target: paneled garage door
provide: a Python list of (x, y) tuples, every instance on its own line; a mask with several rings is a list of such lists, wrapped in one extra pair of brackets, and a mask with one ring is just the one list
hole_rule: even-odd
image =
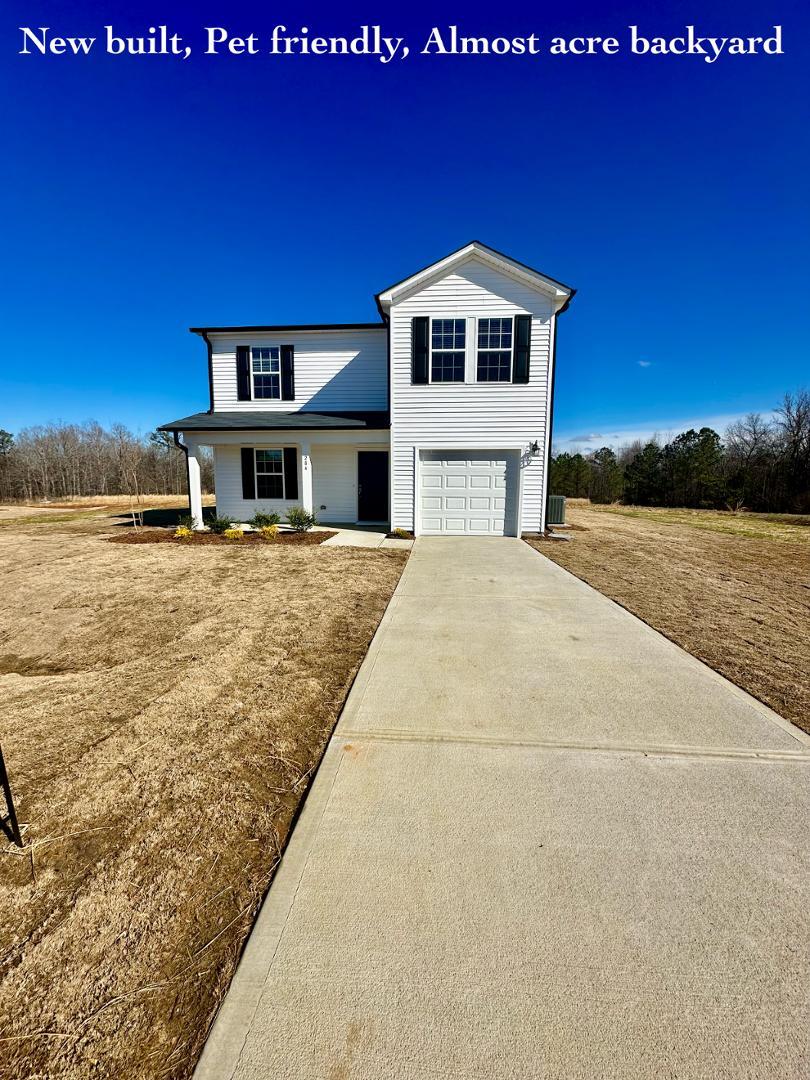
[(421, 518), (420, 531), (426, 534), (516, 535), (516, 525), (518, 465), (516, 452), (502, 451), (438, 451), (421, 451), (419, 500)]

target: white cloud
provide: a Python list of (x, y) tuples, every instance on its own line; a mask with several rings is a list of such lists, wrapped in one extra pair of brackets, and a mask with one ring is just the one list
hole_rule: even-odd
[[(656, 436), (663, 444), (676, 435), (691, 428), (698, 430), (703, 427), (709, 427), (715, 430), (722, 436), (729, 425), (756, 410), (747, 410), (746, 412), (678, 417), (665, 417), (605, 430), (604, 432), (585, 433), (555, 428), (553, 439), (555, 452), (565, 451), (572, 452), (578, 450), (585, 452), (605, 446), (617, 447), (637, 441), (644, 443)], [(762, 410), (761, 414), (765, 420), (771, 420), (774, 414), (771, 410)]]
[(638, 360), (636, 365), (642, 368), (647, 368), (652, 366), (652, 362), (648, 360)]

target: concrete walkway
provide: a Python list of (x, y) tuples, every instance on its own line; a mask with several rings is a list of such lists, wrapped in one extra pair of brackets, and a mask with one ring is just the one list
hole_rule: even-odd
[(779, 717), (517, 539), (419, 539), (350, 696), (197, 1071), (203, 1080), (532, 1080), (536, 1078), (797, 1079), (809, 1075), (810, 983), (808, 968), (810, 739)]
[(357, 526), (346, 526), (336, 525), (324, 527), (336, 529), (336, 533), (323, 542), (324, 546), (377, 548), (409, 550), (413, 545), (413, 540), (396, 538), (387, 536), (388, 526), (384, 525), (377, 528), (365, 528)]

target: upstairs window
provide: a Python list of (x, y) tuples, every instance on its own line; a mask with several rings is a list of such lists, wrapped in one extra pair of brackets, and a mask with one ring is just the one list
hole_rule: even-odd
[(284, 499), (284, 493), (283, 451), (279, 449), (256, 449), (255, 453), (256, 463), (256, 491), (258, 499)]
[(448, 382), (465, 382), (466, 333), (466, 319), (432, 319), (431, 324), (431, 383)]
[(513, 320), (509, 318), (481, 318), (478, 323), (477, 381), (482, 382), (494, 381), (499, 382), (510, 382), (512, 378), (512, 358)]
[(271, 346), (269, 347), (253, 347), (251, 351), (251, 362), (253, 393), (253, 399), (280, 399), (281, 393), (280, 346)]

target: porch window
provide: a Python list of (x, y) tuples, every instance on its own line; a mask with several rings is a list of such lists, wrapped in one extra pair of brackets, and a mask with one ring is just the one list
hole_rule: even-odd
[(480, 318), (478, 324), (477, 381), (493, 381), (510, 382), (512, 377), (512, 354), (513, 320), (509, 318)]
[(279, 399), (281, 395), (280, 346), (271, 346), (269, 347), (253, 347), (251, 353), (251, 360), (253, 395), (253, 399)]
[(285, 497), (284, 488), (283, 451), (279, 449), (256, 449), (255, 454), (257, 499), (281, 499)]
[(431, 382), (465, 382), (466, 319), (431, 319)]

